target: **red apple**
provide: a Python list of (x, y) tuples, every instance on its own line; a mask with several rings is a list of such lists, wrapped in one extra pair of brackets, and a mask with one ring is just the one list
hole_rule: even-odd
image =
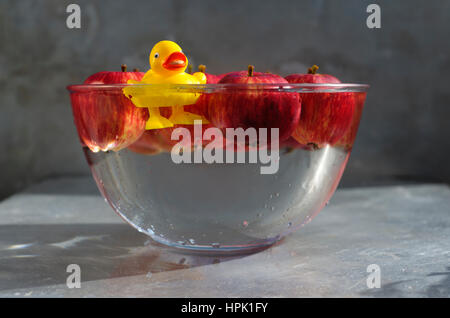
[(355, 141), (356, 135), (360, 121), (365, 100), (366, 96), (366, 92), (354, 92), (354, 97), (356, 102), (354, 110), (353, 117), (349, 126), (349, 127), (343, 136), (336, 144), (336, 146), (340, 146), (349, 151), (352, 149), (354, 141)]
[[(181, 142), (182, 147), (186, 150), (193, 150), (195, 145), (194, 142), (194, 133), (195, 125), (176, 125), (172, 127), (154, 130), (146, 130), (138, 140), (127, 148), (128, 149), (136, 153), (152, 155), (163, 151), (166, 152), (171, 152), (173, 147)], [(186, 139), (180, 140), (172, 140), (172, 132), (178, 128), (184, 128), (188, 130), (192, 138), (188, 140)], [(201, 134), (202, 138), (206, 129), (213, 127), (211, 124), (202, 124)], [(201, 146), (204, 147), (212, 142), (218, 142), (214, 140), (201, 140)], [(226, 141), (224, 137), (222, 140), (222, 146), (225, 150)]]
[[(185, 110), (192, 113), (201, 115), (207, 118), (209, 117), (208, 112), (208, 105), (210, 101), (211, 93), (203, 93), (198, 99), (196, 103), (192, 105), (185, 106)], [(199, 65), (198, 71), (205, 74), (207, 80), (206, 84), (217, 84), (222, 78), (226, 74), (217, 75), (206, 73), (206, 65)]]
[[(198, 142), (194, 141), (195, 133), (194, 128), (195, 130), (195, 125), (176, 125), (173, 127), (162, 129), (159, 132), (159, 136), (164, 144), (168, 146), (165, 150), (170, 152), (173, 146), (180, 143), (187, 150), (193, 150), (197, 143), (203, 147), (204, 147), (211, 142), (217, 142), (214, 140), (203, 140), (203, 136), (206, 129), (213, 127), (211, 124), (202, 124), (201, 132), (201, 136), (202, 140)], [(180, 140), (173, 140), (171, 139), (173, 131), (178, 128), (184, 128), (188, 130), (190, 134), (191, 138), (190, 140), (183, 139), (182, 143), (180, 136)], [(226, 145), (222, 139), (222, 146)]]
[[(298, 125), (292, 135), (299, 143), (314, 149), (323, 148), (326, 144), (333, 145), (340, 139), (341, 139), (349, 127), (352, 120), (355, 104), (354, 94), (349, 92), (308, 92), (300, 94), (302, 102), (302, 111)], [(333, 84), (341, 83), (336, 77), (329, 75), (316, 73), (318, 67), (315, 65), (309, 69), (308, 74), (294, 74), (286, 77), (289, 83)]]
[(215, 74), (206, 73), (206, 66), (204, 65), (199, 65), (199, 66), (198, 70), (206, 75), (207, 80), (207, 84), (215, 84), (219, 82), (226, 74), (214, 75)]
[[(171, 152), (172, 148), (182, 140), (180, 136), (180, 141), (171, 139), (173, 131), (178, 128), (184, 128), (188, 129), (191, 136), (191, 140), (183, 140), (182, 145), (188, 149), (193, 149), (194, 145), (194, 133), (195, 125), (176, 125), (172, 127), (162, 129), (148, 130), (147, 129), (137, 141), (128, 147), (128, 149), (134, 152), (142, 154), (156, 154), (162, 151)], [(160, 114), (166, 118), (170, 118), (171, 112), (171, 107), (160, 107)], [(211, 124), (202, 124), (201, 136), (203, 137), (203, 135), (206, 129), (213, 127)], [(204, 147), (211, 142), (218, 142), (215, 140), (202, 140), (202, 147)], [(187, 105), (185, 109), (193, 110), (197, 110), (194, 103), (189, 109)], [(225, 147), (225, 137), (222, 142), (223, 147)], [(199, 114), (201, 113), (197, 112), (195, 113)]]
[[(134, 106), (123, 94), (121, 88), (102, 89), (98, 88), (93, 88), (91, 90), (72, 92), (71, 97), (74, 120), (81, 141), (93, 152), (114, 150), (112, 151), (118, 151), (135, 142), (141, 136), (145, 129), (145, 124), (148, 118), (148, 111)], [(124, 64), (121, 72), (101, 72), (91, 75), (85, 80), (84, 84), (88, 85), (121, 84), (127, 83), (129, 79), (139, 80), (143, 77), (144, 73), (138, 72), (126, 72), (126, 67)]]
[(309, 146), (306, 146), (301, 144), (298, 142), (297, 142), (292, 136), (287, 139), (281, 142), (280, 146), (280, 149), (286, 149), (288, 153), (289, 152), (295, 149), (300, 149), (311, 150), (313, 149)]
[[(301, 109), (301, 105), (298, 93), (293, 93), (279, 92), (275, 90), (261, 89), (254, 88), (244, 89), (229, 87), (220, 92), (211, 94), (210, 100), (208, 104), (206, 118), (215, 126), (224, 130), (227, 128), (240, 128), (247, 129), (251, 127), (255, 128), (259, 133), (259, 128), (268, 128), (268, 138), (267, 142), (270, 143), (270, 132), (271, 128), (279, 128), (279, 142), (288, 138), (293, 132), (298, 123)], [(288, 82), (283, 78), (275, 74), (254, 72), (253, 66), (249, 66), (248, 71), (235, 72), (226, 74), (219, 82), (219, 84), (275, 84), (275, 88), (280, 84), (287, 84)]]
[(331, 75), (325, 74), (320, 74), (316, 71), (320, 68), (316, 65), (313, 65), (312, 67), (308, 69), (308, 73), (306, 74), (293, 74), (286, 77), (284, 78), (290, 83), (299, 83), (322, 84), (337, 84), (341, 83), (341, 81), (335, 77)]
[(149, 130), (144, 131), (140, 138), (132, 144), (127, 147), (127, 149), (140, 154), (151, 155), (157, 154), (165, 150), (161, 138), (157, 129)]

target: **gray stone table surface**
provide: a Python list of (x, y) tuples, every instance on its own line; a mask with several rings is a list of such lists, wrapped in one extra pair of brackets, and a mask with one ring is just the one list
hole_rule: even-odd
[[(344, 189), (339, 189), (329, 204), (312, 222), (274, 246), (261, 252), (246, 256), (222, 257), (194, 256), (175, 252), (158, 245), (123, 222), (102, 199), (90, 178), (68, 178), (46, 181), (0, 202), (0, 297), (253, 297), (450, 297), (450, 190), (448, 186), (435, 184)], [(68, 264), (78, 264), (81, 269), (81, 288), (69, 289), (65, 284), (69, 275), (66, 271)], [(367, 285), (369, 264), (377, 264), (380, 269), (381, 287), (369, 289)]]

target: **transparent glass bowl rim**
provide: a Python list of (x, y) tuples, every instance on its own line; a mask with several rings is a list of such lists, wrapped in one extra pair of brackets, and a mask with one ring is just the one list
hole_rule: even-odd
[(347, 92), (366, 92), (370, 86), (366, 84), (343, 83), (331, 84), (315, 84), (303, 83), (299, 84), (295, 83), (272, 83), (242, 84), (237, 84), (91, 84), (71, 85), (66, 88), (72, 93), (87, 93), (107, 91), (117, 91), (122, 88), (130, 86), (138, 88), (141, 87), (147, 90), (172, 90), (176, 92), (217, 93), (219, 92), (226, 93), (237, 91), (250, 91), (254, 90), (268, 92), (292, 92), (303, 93), (312, 92), (317, 93), (326, 92), (330, 93)]

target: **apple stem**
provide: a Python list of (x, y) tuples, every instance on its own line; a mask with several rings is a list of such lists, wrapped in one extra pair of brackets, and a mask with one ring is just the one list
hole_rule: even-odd
[(192, 71), (193, 69), (191, 64), (188, 64), (188, 74), (192, 74)]
[(121, 67), (122, 72), (126, 72), (127, 70), (127, 65), (126, 64), (122, 64)]
[(319, 68), (317, 65), (313, 65), (312, 67), (308, 69), (308, 74), (316, 74), (316, 73)]
[(253, 76), (254, 71), (254, 67), (253, 65), (249, 65), (248, 68), (248, 76), (251, 77)]
[(204, 73), (205, 73), (206, 69), (206, 66), (202, 64), (198, 66), (198, 71)]
[(134, 68), (133, 71), (134, 72), (139, 72), (139, 69), (138, 68)]

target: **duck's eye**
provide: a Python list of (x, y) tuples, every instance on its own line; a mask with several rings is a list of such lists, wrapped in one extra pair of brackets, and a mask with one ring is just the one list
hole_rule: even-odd
[(159, 53), (155, 53), (154, 58), (158, 58), (159, 57)]

